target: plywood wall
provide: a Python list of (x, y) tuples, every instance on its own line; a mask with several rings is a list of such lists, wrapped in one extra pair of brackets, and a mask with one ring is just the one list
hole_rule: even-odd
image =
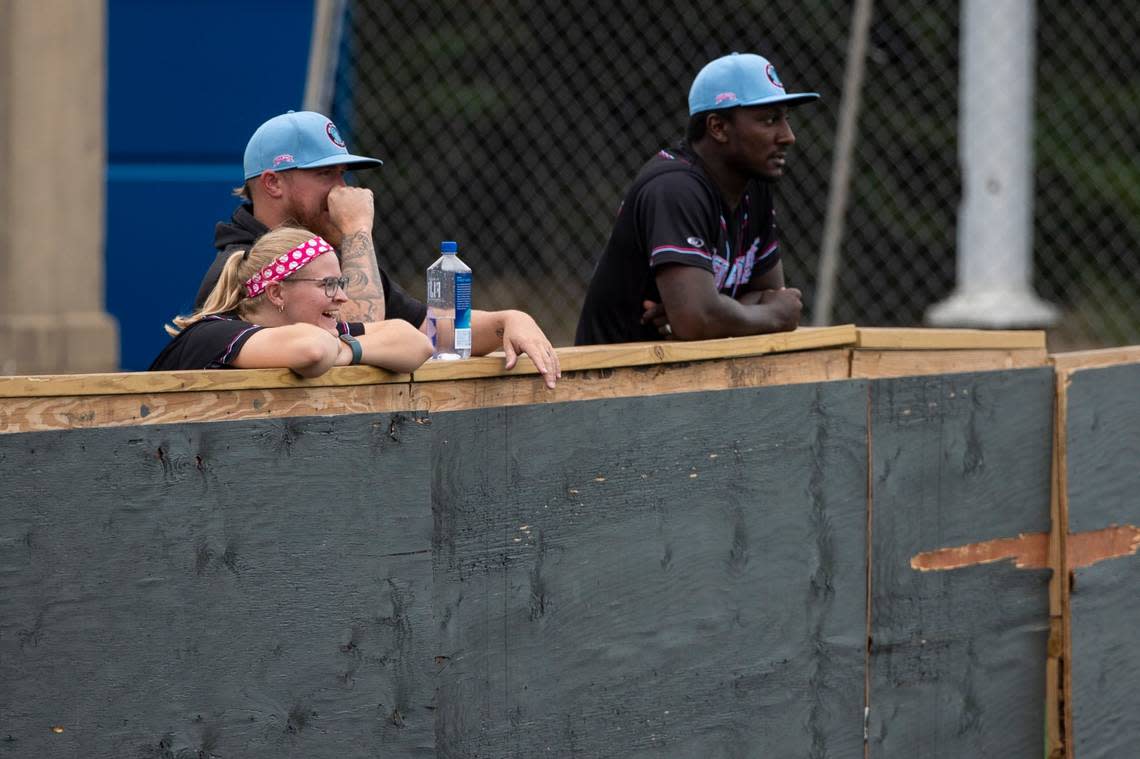
[(1040, 756), (1048, 601), (1044, 568), (1003, 559), (960, 567), (914, 564), (920, 554), (1048, 532), (1052, 375), (1048, 367), (917, 378), (840, 381), (445, 411), (308, 416), (17, 433), (0, 436), (5, 483), (0, 524), (0, 650), (2, 727), (17, 755), (416, 756), (813, 756), (968, 756), (998, 745), (1005, 756)]

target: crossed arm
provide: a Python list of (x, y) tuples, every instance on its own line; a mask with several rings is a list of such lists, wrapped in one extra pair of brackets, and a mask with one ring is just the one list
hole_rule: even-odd
[(772, 269), (749, 283), (748, 288), (737, 300), (717, 292), (712, 272), (693, 266), (669, 265), (660, 267), (656, 273), (656, 283), (662, 299), (661, 304), (645, 301), (643, 323), (653, 322), (664, 335), (670, 333), (683, 341), (790, 331), (796, 328), (802, 308), (801, 294), (798, 289), (784, 287), (782, 264), (778, 263)]

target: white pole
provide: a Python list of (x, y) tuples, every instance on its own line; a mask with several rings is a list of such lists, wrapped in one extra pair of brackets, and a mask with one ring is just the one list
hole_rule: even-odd
[(342, 23), (346, 9), (346, 0), (315, 0), (313, 25), (303, 104), (303, 109), (330, 115), (334, 91), (334, 82), (342, 31)]
[(1035, 0), (962, 0), (959, 143), (963, 195), (958, 224), (957, 287), (948, 299), (928, 309), (927, 322), (933, 325), (989, 328), (1050, 326), (1060, 318), (1057, 308), (1037, 297), (1032, 289), (1033, 211), (1033, 123)]

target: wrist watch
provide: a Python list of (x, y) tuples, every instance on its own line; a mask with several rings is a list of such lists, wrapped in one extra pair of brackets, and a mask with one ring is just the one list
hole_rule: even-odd
[(361, 363), (362, 357), (362, 348), (358, 340), (350, 334), (346, 333), (339, 335), (339, 339), (348, 345), (352, 352), (351, 365), (357, 365)]

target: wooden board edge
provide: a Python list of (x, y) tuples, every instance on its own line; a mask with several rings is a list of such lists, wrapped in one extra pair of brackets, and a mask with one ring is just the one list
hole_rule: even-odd
[(856, 348), (884, 350), (983, 350), (1046, 349), (1046, 332), (1038, 330), (1001, 330), (859, 327), (857, 331)]
[(26, 432), (197, 423), (306, 416), (315, 417), (367, 413), (413, 412), (409, 382), (312, 388), (256, 388), (207, 392), (120, 394), (101, 396), (54, 396), (39, 398), (0, 398), (0, 435)]
[(865, 393), (865, 433), (866, 477), (864, 494), (865, 498), (865, 572), (864, 691), (864, 758), (870, 757), (870, 744), (868, 740), (868, 719), (872, 706), (872, 678), (874, 627), (874, 564), (873, 537), (874, 515), (874, 421), (874, 390), (872, 384), (868, 382)]
[(1022, 349), (964, 350), (874, 350), (857, 348), (852, 351), (851, 377), (862, 379), (874, 379), (983, 371), (992, 371), (1049, 366), (1048, 357), (1044, 348)]
[(1082, 351), (1050, 354), (1050, 361), (1057, 370), (1073, 371), (1086, 368), (1100, 368), (1119, 364), (1140, 363), (1140, 346), (1126, 346), (1122, 347)]
[(1046, 666), (1046, 756), (1055, 759), (1071, 755), (1071, 708), (1071, 679), (1070, 672), (1071, 652), (1069, 604), (1069, 576), (1067, 562), (1068, 514), (1066, 437), (1068, 372), (1054, 372), (1053, 439), (1051, 462), (1050, 529), (1048, 564), (1052, 571), (1049, 582), (1049, 631)]
[(416, 383), (410, 385), (413, 407), (419, 411), (432, 412), (455, 411), (491, 407), (569, 402), (631, 397), (646, 397), (665, 394), (844, 380), (849, 378), (849, 348), (835, 348), (826, 350), (728, 358), (723, 360), (635, 366), (603, 367), (566, 372), (554, 390), (547, 389), (539, 376), (496, 377)]
[(397, 384), (410, 382), (412, 375), (394, 373), (368, 366), (335, 367), (320, 377), (305, 379), (286, 369), (232, 369), (156, 372), (137, 372), (61, 375), (33, 375), (0, 377), (0, 398), (36, 398), (198, 392), (214, 392), (230, 390), (337, 387), (377, 384)]
[(428, 410), (434, 411), (598, 399), (849, 379), (850, 348), (831, 349), (723, 359), (718, 361), (682, 362), (655, 365), (584, 370), (566, 373), (555, 391), (548, 389), (539, 375), (481, 378), (425, 383), (394, 383), (276, 388), (249, 388), (176, 392), (0, 398), (0, 434), (67, 429), (222, 421), (303, 415), (328, 416), (352, 413)]
[[(556, 349), (563, 373), (579, 371), (723, 359), (851, 346), (855, 343), (855, 325), (838, 325), (824, 328), (802, 328), (792, 332), (698, 341), (666, 341), (589, 346), (575, 346)], [(503, 367), (504, 357), (500, 351), (459, 362), (429, 362), (412, 374), (414, 382), (428, 382), (536, 374), (537, 370), (529, 357), (522, 356), (510, 371)]]

